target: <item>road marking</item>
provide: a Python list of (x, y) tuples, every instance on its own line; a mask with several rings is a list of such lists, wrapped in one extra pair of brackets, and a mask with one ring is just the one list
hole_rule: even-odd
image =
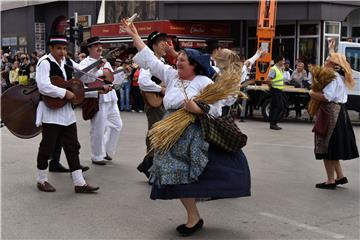
[(256, 145), (261, 145), (276, 146), (291, 148), (291, 147), (294, 148), (299, 148), (314, 149), (314, 146), (308, 146), (294, 145), (280, 144), (266, 143), (256, 142), (254, 143), (250, 143)]
[(299, 227), (321, 234), (326, 235), (332, 238), (338, 239), (342, 239), (346, 236), (324, 230), (320, 228), (306, 224), (302, 223), (280, 216), (265, 212), (260, 212), (260, 215), (266, 216), (280, 221), (283, 222)]

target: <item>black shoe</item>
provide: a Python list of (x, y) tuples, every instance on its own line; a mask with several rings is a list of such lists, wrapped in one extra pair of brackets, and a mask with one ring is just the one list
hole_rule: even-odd
[(152, 166), (153, 164), (153, 157), (148, 155), (146, 155), (141, 163), (138, 165), (137, 170), (140, 172), (145, 174), (148, 179), (149, 179), (150, 175), (149, 170)]
[(241, 122), (245, 122), (244, 118), (242, 116), (239, 121)]
[(107, 153), (105, 158), (104, 156), (105, 161), (106, 160), (111, 161), (112, 159)]
[(106, 165), (106, 161), (105, 160), (97, 161), (93, 161), (92, 159), (92, 163), (98, 165)]
[(76, 193), (92, 193), (96, 192), (99, 188), (100, 187), (94, 187), (87, 184), (83, 185), (85, 186), (75, 186), (74, 189)]
[(270, 129), (275, 130), (281, 130), (282, 128), (275, 124), (270, 124)]
[(51, 164), (51, 163), (50, 161), (49, 168), (49, 172), (70, 172), (69, 169), (68, 169), (61, 164), (62, 163)]
[(348, 179), (345, 177), (342, 178), (337, 180), (335, 180), (335, 185), (337, 185), (341, 184), (342, 185), (348, 183)]
[(84, 166), (80, 164), (80, 169), (81, 167), (82, 172), (84, 172), (90, 169), (88, 166)]
[(142, 164), (140, 164), (137, 168), (138, 171), (145, 174), (148, 179), (149, 179), (150, 175), (151, 174), (147, 171), (149, 170), (144, 169)]
[(316, 184), (315, 188), (316, 187), (317, 188), (324, 189), (335, 190), (336, 188), (336, 184), (334, 183), (327, 184), (326, 182), (322, 182), (324, 183), (320, 183)]
[(201, 218), (194, 226), (190, 228), (185, 226), (187, 225), (185, 224), (179, 225), (176, 229), (178, 233), (182, 236), (189, 236), (195, 233), (195, 232), (203, 227), (204, 222)]

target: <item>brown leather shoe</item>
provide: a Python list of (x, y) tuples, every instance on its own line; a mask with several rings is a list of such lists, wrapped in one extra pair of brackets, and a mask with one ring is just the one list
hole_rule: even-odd
[(45, 181), (43, 184), (39, 182), (37, 183), (37, 187), (40, 191), (47, 192), (55, 192), (56, 190), (51, 184)]
[(92, 163), (98, 165), (106, 165), (106, 161), (105, 160), (97, 161), (92, 160)]
[(92, 193), (98, 190), (100, 188), (98, 187), (94, 187), (90, 185), (86, 184), (82, 186), (75, 186), (75, 192), (78, 193)]

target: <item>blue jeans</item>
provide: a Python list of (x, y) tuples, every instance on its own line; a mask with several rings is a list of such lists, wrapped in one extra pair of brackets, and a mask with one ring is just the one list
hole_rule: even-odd
[(122, 88), (119, 89), (120, 96), (119, 101), (120, 109), (121, 111), (126, 110), (131, 110), (130, 101), (130, 81), (128, 81), (128, 82), (124, 84)]

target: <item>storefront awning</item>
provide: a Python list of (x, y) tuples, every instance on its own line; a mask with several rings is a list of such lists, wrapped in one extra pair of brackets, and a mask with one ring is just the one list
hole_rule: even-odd
[[(142, 36), (148, 36), (151, 32), (155, 31), (164, 32), (170, 35), (178, 36), (199, 37), (205, 37), (226, 38), (231, 36), (229, 24), (221, 23), (197, 22), (175, 21), (164, 20), (162, 21), (153, 21), (135, 22), (138, 32)], [(91, 29), (91, 36), (110, 37), (116, 37), (129, 36), (128, 34), (120, 29), (120, 23), (114, 24), (105, 24), (93, 25)]]

